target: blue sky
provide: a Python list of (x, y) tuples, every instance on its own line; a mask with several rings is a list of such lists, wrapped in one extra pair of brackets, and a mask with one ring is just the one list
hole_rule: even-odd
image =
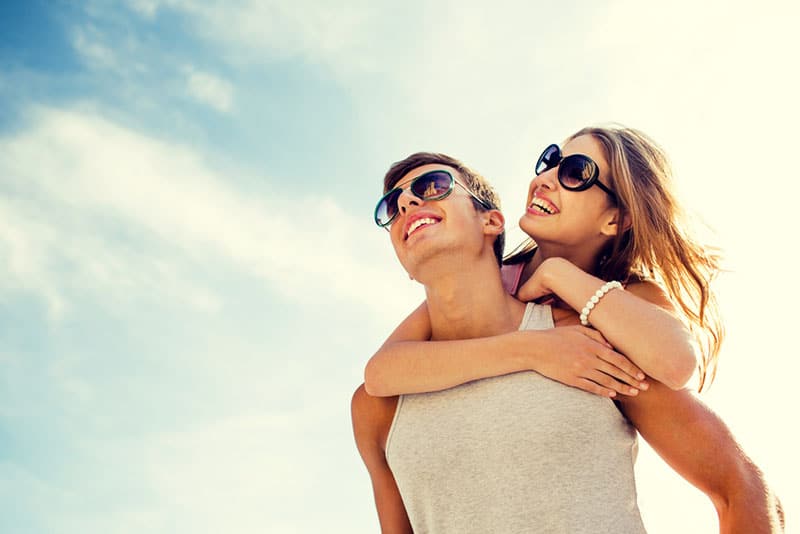
[[(387, 237), (370, 222), (382, 175), (391, 163), (417, 150), (443, 151), (465, 160), (496, 183), (511, 223), (521, 211), (532, 164), (541, 148), (588, 124), (615, 121), (641, 128), (660, 141), (671, 155), (686, 202), (708, 221), (729, 253), (730, 271), (719, 281), (729, 332), (717, 383), (703, 398), (721, 414), (778, 490), (789, 510), (796, 509), (798, 468), (786, 417), (798, 369), (793, 307), (800, 299), (792, 271), (797, 185), (792, 157), (798, 119), (796, 8), (789, 2), (730, 3), (568, 2), (509, 2), (380, 2), (139, 0), (90, 2), (2, 2), (0, 10), (0, 392), (0, 531), (14, 533), (374, 532), (377, 528), (368, 479), (350, 434), (349, 400), (369, 356), (423, 294), (396, 264)], [(677, 478), (643, 445), (640, 462), (640, 501), (650, 532), (705, 532), (715, 523), (714, 512), (698, 492)], [(522, 238), (512, 227), (510, 245)]]

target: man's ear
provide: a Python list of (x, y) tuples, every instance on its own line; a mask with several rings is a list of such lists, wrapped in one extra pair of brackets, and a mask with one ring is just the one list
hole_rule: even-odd
[(616, 208), (609, 210), (608, 215), (601, 228), (601, 234), (609, 236), (615, 236), (627, 230), (631, 227), (631, 222), (629, 214), (620, 214), (619, 208)]
[(499, 235), (504, 231), (505, 223), (505, 219), (503, 215), (499, 210), (491, 209), (484, 213), (484, 233), (487, 235)]

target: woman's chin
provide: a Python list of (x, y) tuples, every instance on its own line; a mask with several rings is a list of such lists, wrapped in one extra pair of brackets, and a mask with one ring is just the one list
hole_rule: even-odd
[(535, 230), (537, 223), (538, 217), (528, 213), (524, 213), (519, 220), (519, 228), (524, 232), (529, 235)]

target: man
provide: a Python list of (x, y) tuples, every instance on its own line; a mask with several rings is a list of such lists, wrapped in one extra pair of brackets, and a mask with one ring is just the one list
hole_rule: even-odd
[[(360, 387), (353, 397), (353, 423), (357, 445), (371, 475), (382, 532), (528, 532), (644, 532), (635, 502), (629, 429), (611, 402), (556, 383), (530, 372), (472, 382), (443, 392), (395, 398), (373, 398)], [(503, 219), (491, 188), (475, 175), (458, 173), (461, 163), (441, 155), (428, 155), (395, 182), (403, 187), (396, 204), (399, 210), (391, 227), (391, 240), (399, 260), (410, 275), (424, 285), (434, 340), (450, 340), (493, 336), (517, 329), (527, 307), (503, 291), (497, 259), (502, 246)], [(648, 391), (620, 400), (621, 409), (648, 442), (673, 468), (710, 497), (719, 514), (721, 532), (774, 532), (778, 527), (779, 508), (757, 468), (745, 456), (724, 424), (688, 391), (675, 391), (654, 382)]]

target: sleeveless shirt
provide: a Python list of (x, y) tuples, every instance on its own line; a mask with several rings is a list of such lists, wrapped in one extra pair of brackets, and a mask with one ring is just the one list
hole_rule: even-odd
[[(415, 534), (524, 533), (593, 534), (611, 532), (629, 534), (645, 533), (636, 499), (634, 464), (637, 451), (636, 433), (611, 400), (558, 383), (534, 372), (522, 372), (479, 380), (438, 392), (400, 396), (386, 443), (386, 458), (393, 473)], [(544, 329), (554, 327), (550, 307), (530, 303), (527, 307), (520, 329)]]

